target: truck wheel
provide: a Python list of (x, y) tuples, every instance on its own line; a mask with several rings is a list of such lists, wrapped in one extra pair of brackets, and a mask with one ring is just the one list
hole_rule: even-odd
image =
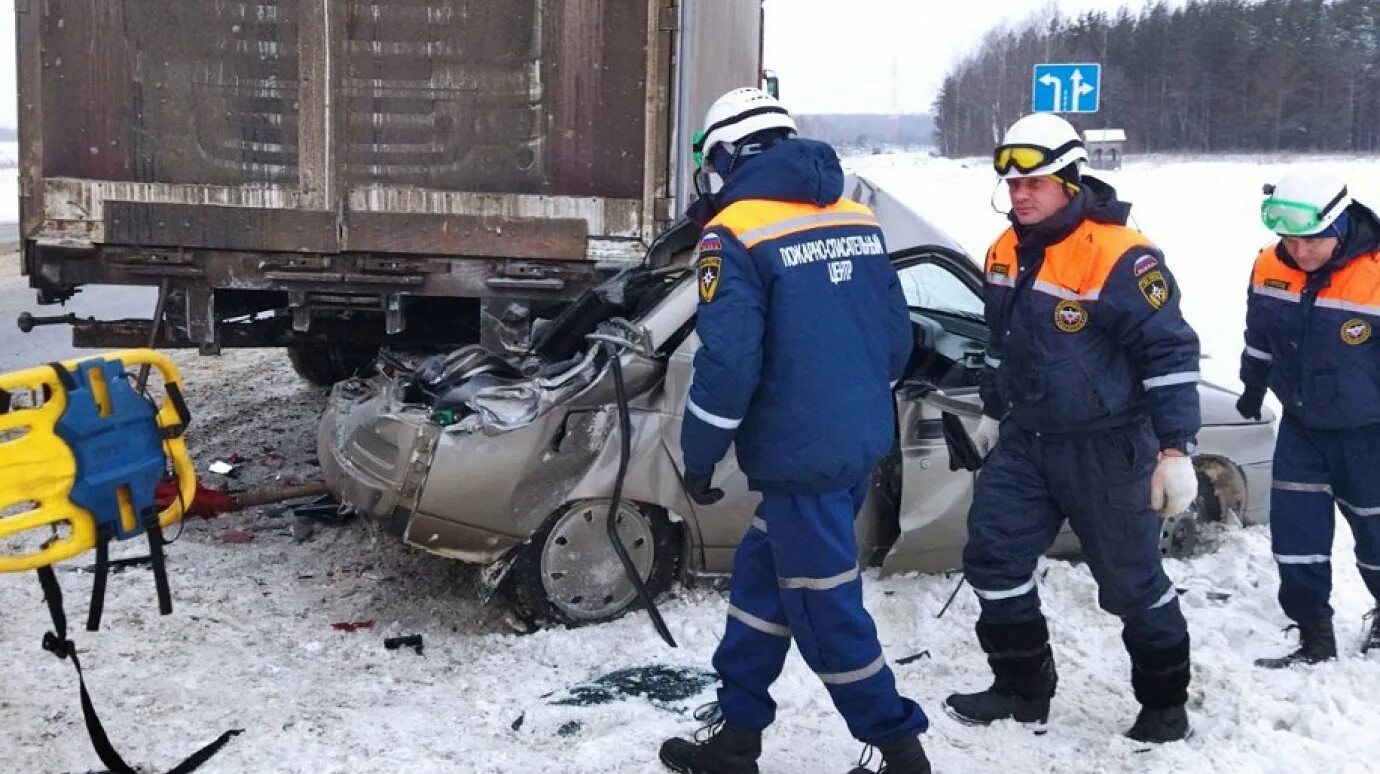
[[(504, 585), (505, 596), (526, 623), (536, 626), (553, 623), (575, 626), (615, 619), (639, 605), (637, 594), (609, 539), (606, 524), (609, 500), (589, 500), (572, 503), (562, 510), (522, 548)], [(616, 516), (620, 537), (653, 600), (668, 589), (678, 575), (681, 550), (680, 533), (660, 510), (624, 501)]]
[(315, 386), (329, 387), (337, 382), (355, 375), (372, 364), (379, 351), (374, 347), (333, 344), (300, 344), (287, 347), (288, 356), (296, 373)]

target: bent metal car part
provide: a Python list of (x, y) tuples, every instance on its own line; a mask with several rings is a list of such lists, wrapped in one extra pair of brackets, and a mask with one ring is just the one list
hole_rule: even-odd
[[(693, 330), (697, 294), (687, 257), (695, 233), (684, 227), (653, 249), (645, 266), (623, 272), (538, 327), (525, 355), (503, 359), (475, 345), (411, 365), (391, 357), (377, 376), (338, 384), (320, 424), (318, 445), (328, 483), (345, 506), (389, 526), (410, 545), (486, 568), (483, 576), (489, 590), (500, 587), (530, 618), (577, 622), (606, 619), (627, 609), (636, 596), (608, 540), (605, 521), (619, 460), (610, 355), (617, 351), (630, 397), (632, 453), (616, 528), (634, 563), (654, 594), (679, 578), (725, 574), (757, 501), (730, 454), (715, 477), (727, 496), (712, 507), (696, 505), (681, 491), (679, 432), (698, 342)], [(898, 448), (881, 464), (857, 524), (862, 561), (888, 572), (949, 570), (960, 565), (973, 474), (951, 469), (940, 416), (947, 410), (971, 426), (980, 412), (976, 388), (987, 337), (978, 268), (960, 247), (918, 214), (866, 178), (850, 178), (847, 191), (878, 213), (911, 310), (917, 348), (896, 391)], [(1205, 383), (1200, 386), (1204, 423), (1195, 460), (1203, 492), (1194, 508), (1165, 523), (1166, 551), (1192, 550), (1198, 523), (1235, 515), (1247, 524), (1266, 520), (1273, 418), (1251, 423), (1236, 416), (1231, 392)], [(1066, 530), (1052, 551), (1076, 551), (1076, 539)]]

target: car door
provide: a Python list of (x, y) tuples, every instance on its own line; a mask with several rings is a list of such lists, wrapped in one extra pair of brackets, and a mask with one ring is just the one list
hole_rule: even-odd
[(973, 475), (965, 470), (951, 471), (940, 418), (946, 410), (957, 415), (970, 432), (982, 414), (977, 388), (987, 336), (981, 292), (982, 279), (971, 259), (946, 247), (924, 246), (892, 256), (916, 333), (916, 346), (905, 377), (895, 391), (898, 422), (900, 488), (897, 537), (883, 561), (883, 574), (907, 571), (938, 572), (958, 566), (966, 536), (966, 514), (972, 495)]
[[(975, 476), (969, 470), (950, 470), (950, 453), (943, 435), (942, 417), (945, 412), (956, 415), (970, 433), (982, 416), (978, 387), (988, 335), (982, 297), (982, 277), (974, 261), (952, 249), (929, 246), (899, 253), (893, 257), (916, 331), (916, 349), (906, 375), (896, 390), (901, 478), (896, 538), (882, 562), (883, 574), (902, 572), (940, 572), (960, 567)], [(1050, 553), (1067, 553), (1077, 548), (1076, 540), (1066, 528)]]

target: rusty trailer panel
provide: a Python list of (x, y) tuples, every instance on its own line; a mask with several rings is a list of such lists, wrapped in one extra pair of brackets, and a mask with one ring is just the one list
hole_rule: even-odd
[(37, 88), (45, 106), (81, 105), (44, 128), (44, 175), (92, 180), (225, 185), (297, 182), (309, 167), (344, 184), (402, 184), (442, 190), (624, 198), (642, 197), (645, 103), (662, 84), (648, 82), (649, 71), (669, 77), (669, 48), (649, 39), (649, 0), (253, 0), (128, 0), (110, 3), (87, 0), (48, 0), (30, 13), (41, 13), (43, 77)]
[(106, 201), (104, 208), (104, 241), (110, 244), (165, 248), (173, 247), (236, 250), (267, 250), (275, 252), (334, 252), (338, 244), (336, 219), (333, 213), (321, 211), (122, 201)]
[(588, 226), (585, 220), (573, 218), (490, 217), (460, 214), (407, 214), (352, 212), (345, 219), (346, 249), (350, 251), (415, 254), (452, 254), (462, 252), (473, 255), (501, 256), (506, 258), (579, 260), (587, 253)]
[[(186, 302), (192, 343), (214, 352), (219, 311), (292, 315), (294, 337), (335, 312), (395, 335), (414, 312), (437, 299), (487, 303), (497, 298), (538, 306), (567, 301), (610, 271), (640, 262), (653, 238), (684, 206), (686, 140), (713, 94), (759, 81), (761, 1), (757, 0), (26, 0), (16, 4), (20, 95), (20, 196), (24, 267), (43, 304), (65, 301), (83, 284), (156, 284)], [(320, 299), (355, 296), (350, 305)]]

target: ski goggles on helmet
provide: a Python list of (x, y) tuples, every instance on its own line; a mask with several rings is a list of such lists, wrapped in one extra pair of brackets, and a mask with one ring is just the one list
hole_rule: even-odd
[(1275, 233), (1288, 236), (1312, 236), (1323, 230), (1323, 224), (1328, 221), (1332, 211), (1349, 195), (1345, 186), (1328, 204), (1320, 208), (1313, 204), (1276, 198), (1271, 188), (1270, 194), (1261, 205), (1261, 218), (1264, 225)]
[(707, 134), (707, 129), (700, 129), (693, 135), (691, 148), (693, 162), (696, 167), (702, 167), (705, 159), (704, 152), (704, 144)]
[(1024, 144), (1003, 145), (996, 148), (993, 159), (993, 166), (998, 175), (1006, 175), (1013, 169), (1023, 174), (1028, 174), (1050, 165), (1072, 149), (1083, 146), (1082, 140), (1070, 140), (1057, 148), (1051, 149), (1036, 145)]

